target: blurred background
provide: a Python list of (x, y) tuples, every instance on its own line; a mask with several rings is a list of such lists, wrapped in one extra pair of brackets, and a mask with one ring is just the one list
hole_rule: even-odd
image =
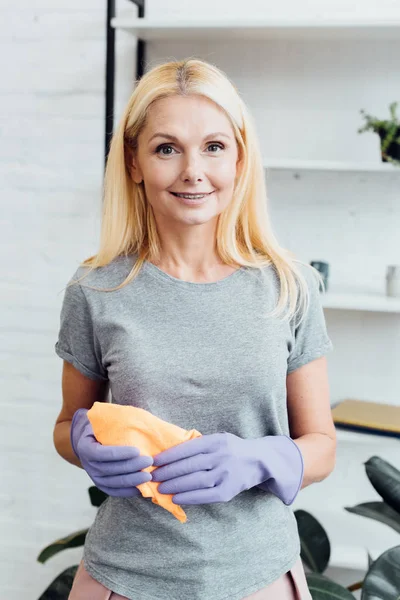
[[(132, 92), (136, 76), (161, 62), (195, 56), (215, 64), (231, 78), (255, 119), (263, 155), (272, 220), (279, 241), (304, 260), (328, 263), (328, 288), (323, 297), (328, 330), (335, 348), (328, 358), (332, 405), (349, 398), (400, 407), (400, 268), (393, 269), (388, 283), (388, 267), (400, 265), (400, 163), (382, 160), (381, 138), (377, 129), (357, 132), (366, 122), (361, 110), (380, 121), (391, 121), (390, 104), (400, 100), (400, 5), (398, 0), (367, 0), (350, 3), (344, 0), (227, 1), (147, 0), (142, 3), (145, 21), (139, 24), (137, 4), (126, 0), (107, 2), (96, 0), (0, 0), (2, 55), (0, 177), (2, 212), (1, 344), (2, 416), (0, 424), (1, 487), (0, 597), (9, 600), (36, 600), (60, 571), (80, 561), (82, 547), (62, 551), (42, 565), (36, 558), (50, 542), (90, 526), (96, 512), (86, 492), (91, 483), (85, 472), (64, 461), (55, 451), (52, 439), (54, 423), (61, 407), (61, 361), (55, 354), (63, 289), (80, 262), (97, 251), (105, 154), (114, 116), (115, 124)], [(400, 469), (399, 438), (352, 431), (339, 431), (336, 471), (324, 482), (301, 491), (295, 505), (316, 514), (330, 535), (332, 547), (330, 574), (339, 581), (352, 580), (367, 567), (366, 549), (376, 554), (399, 542), (399, 534), (381, 524), (346, 513), (342, 507), (378, 498), (365, 476), (363, 462), (376, 453)]]

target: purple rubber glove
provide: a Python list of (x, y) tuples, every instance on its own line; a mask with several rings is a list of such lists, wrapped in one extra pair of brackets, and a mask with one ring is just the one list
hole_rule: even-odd
[(174, 494), (172, 501), (176, 504), (203, 504), (229, 501), (242, 491), (256, 486), (277, 496), (286, 505), (292, 504), (301, 487), (303, 476), (303, 459), (300, 449), (292, 439), (284, 435), (270, 436), (253, 439), (244, 439), (227, 432), (223, 432), (200, 437), (177, 445), (154, 456), (154, 466), (159, 467), (152, 472), (152, 481), (164, 482), (158, 486), (158, 492), (166, 494)]
[(96, 440), (92, 426), (87, 416), (88, 409), (81, 408), (74, 413), (70, 431), (70, 441), (75, 454), (79, 459), (83, 467), (97, 487), (110, 496), (123, 497), (131, 497), (140, 496), (141, 492), (136, 486), (152, 479), (152, 473), (140, 471), (153, 464), (153, 458), (149, 456), (140, 456), (139, 448), (131, 446), (111, 446), (103, 445)]

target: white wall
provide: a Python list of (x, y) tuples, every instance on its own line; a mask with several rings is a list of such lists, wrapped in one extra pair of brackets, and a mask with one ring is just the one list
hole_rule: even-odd
[(10, 2), (3, 0), (0, 10), (2, 75), (0, 83), (1, 127), (0, 161), (1, 217), (0, 255), (2, 263), (1, 294), (1, 397), (2, 417), (0, 423), (0, 598), (10, 600), (35, 600), (60, 571), (79, 560), (80, 549), (59, 556), (42, 565), (35, 561), (41, 549), (53, 540), (90, 525), (95, 515), (87, 497), (88, 476), (62, 460), (55, 451), (52, 440), (54, 423), (61, 406), (61, 361), (54, 353), (63, 288), (79, 261), (93, 251), (96, 243), (103, 161), (103, 145), (105, 22), (104, 3), (96, 0), (58, 0), (56, 9), (52, 0)]
[[(2, 210), (1, 251), (3, 276), (1, 284), (2, 396), (3, 417), (0, 424), (0, 451), (3, 480), (0, 489), (1, 517), (0, 596), (12, 600), (35, 599), (62, 569), (80, 560), (81, 548), (62, 553), (41, 566), (35, 558), (47, 543), (91, 524), (95, 514), (87, 498), (88, 476), (59, 458), (52, 444), (53, 425), (61, 406), (61, 361), (54, 353), (63, 288), (80, 261), (96, 251), (101, 203), (101, 183), (103, 168), (105, 4), (94, 0), (58, 0), (56, 9), (51, 0), (36, 0), (34, 8), (28, 0), (2, 0), (2, 45), (0, 178)], [(235, 45), (167, 43), (150, 44), (148, 65), (193, 54), (215, 63), (231, 77), (255, 117), (264, 155), (278, 158), (378, 161), (379, 142), (372, 133), (356, 134), (361, 122), (360, 107), (373, 114), (388, 115), (388, 103), (398, 98), (400, 42), (277, 42)], [(386, 264), (400, 263), (400, 220), (399, 175), (339, 173), (272, 173), (268, 177), (271, 212), (279, 239), (306, 260), (319, 259), (331, 262), (331, 289), (383, 291)], [(328, 327), (336, 349), (329, 359), (332, 401), (348, 396), (399, 404), (400, 316), (387, 314), (326, 311)], [(147, 16), (208, 15), (297, 17), (299, 2), (245, 2), (192, 2), (153, 0), (148, 3)], [(398, 0), (351, 3), (332, 0), (323, 4), (323, 16), (355, 15), (388, 19), (400, 16)], [(117, 71), (117, 116), (131, 93), (134, 74), (133, 38), (119, 32)], [(361, 457), (380, 448), (363, 444), (348, 472), (344, 492), (351, 494), (352, 477), (360, 477), (361, 492), (348, 502), (375, 499), (363, 477)], [(298, 506), (317, 506), (338, 482), (336, 476), (301, 493)], [(301, 17), (320, 15), (322, 4), (302, 1)], [(377, 537), (385, 527), (364, 521), (359, 527)], [(345, 465), (350, 446), (340, 448), (339, 465)], [(128, 3), (120, 3), (123, 12), (135, 10)], [(383, 535), (380, 545), (392, 542), (392, 537)], [(394, 450), (384, 455), (396, 462)]]

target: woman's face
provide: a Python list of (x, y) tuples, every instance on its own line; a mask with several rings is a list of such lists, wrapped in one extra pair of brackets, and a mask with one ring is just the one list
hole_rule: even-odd
[[(223, 211), (231, 201), (237, 172), (238, 154), (237, 145), (231, 125), (224, 113), (215, 103), (205, 97), (192, 95), (187, 97), (175, 96), (157, 100), (150, 108), (146, 125), (139, 136), (137, 154), (132, 163), (132, 177), (137, 184), (143, 180), (147, 200), (152, 205), (156, 220), (169, 221), (191, 224), (200, 224), (211, 220)], [(173, 194), (207, 194), (201, 203), (191, 204)]]

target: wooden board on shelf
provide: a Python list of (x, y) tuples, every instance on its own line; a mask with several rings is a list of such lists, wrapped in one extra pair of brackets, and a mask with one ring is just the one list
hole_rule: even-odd
[(372, 433), (400, 437), (400, 406), (385, 404), (353, 399), (347, 399), (338, 403), (332, 407), (332, 416), (336, 426), (367, 433)]

